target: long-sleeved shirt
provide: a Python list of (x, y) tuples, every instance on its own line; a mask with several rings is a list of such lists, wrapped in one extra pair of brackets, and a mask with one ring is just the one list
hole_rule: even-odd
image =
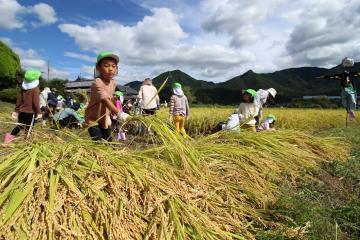
[(78, 121), (81, 123), (85, 122), (84, 121), (84, 119), (80, 117), (76, 111), (74, 109), (66, 107), (67, 108), (64, 108), (54, 115), (54, 120), (59, 121), (64, 119), (70, 116), (72, 116)]
[(34, 113), (38, 114), (41, 113), (40, 104), (39, 99), (40, 91), (38, 87), (35, 88), (27, 90), (21, 89), (18, 95), (16, 103), (15, 112), (20, 113), (20, 112), (29, 113)]
[(178, 115), (189, 116), (189, 106), (187, 98), (185, 95), (181, 96), (176, 95), (172, 95), (170, 99), (170, 114), (173, 115)]
[(160, 101), (156, 87), (155, 87), (152, 85), (142, 85), (140, 89), (138, 94), (138, 98), (142, 101), (143, 109), (155, 109), (160, 103)]
[(245, 121), (245, 124), (250, 125), (255, 125), (256, 123), (255, 117), (258, 115), (259, 109), (259, 108), (256, 103), (244, 103), (244, 102), (239, 105), (239, 107), (238, 112), (240, 120), (243, 121)]
[(254, 99), (254, 104), (255, 102), (260, 110), (262, 109), (264, 104), (266, 103), (269, 93), (267, 90), (259, 89), (257, 92), (257, 93)]

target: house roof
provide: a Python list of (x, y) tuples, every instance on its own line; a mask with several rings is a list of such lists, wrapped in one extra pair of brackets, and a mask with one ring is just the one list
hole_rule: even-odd
[[(70, 81), (66, 83), (66, 91), (71, 92), (76, 92), (81, 90), (90, 91), (91, 86), (94, 80), (92, 79), (87, 79), (78, 77), (75, 81)], [(117, 85), (116, 89), (121, 91), (126, 95), (137, 95), (138, 92), (128, 86), (117, 84)]]

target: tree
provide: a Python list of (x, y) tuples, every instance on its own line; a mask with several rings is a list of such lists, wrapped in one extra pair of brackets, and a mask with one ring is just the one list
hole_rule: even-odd
[(46, 81), (46, 86), (50, 88), (50, 89), (54, 89), (55, 88), (57, 93), (61, 95), (64, 95), (65, 93), (66, 84), (68, 81), (69, 80), (59, 79), (55, 78), (57, 79), (51, 79), (53, 80)]
[(7, 46), (7, 45), (0, 41), (0, 89), (11, 88), (18, 86), (17, 75), (21, 73), (21, 69), (20, 60), (17, 54), (12, 51), (12, 49)]
[(182, 86), (183, 91), (188, 100), (189, 104), (190, 103), (196, 102), (196, 97), (192, 92), (191, 88), (188, 86)]

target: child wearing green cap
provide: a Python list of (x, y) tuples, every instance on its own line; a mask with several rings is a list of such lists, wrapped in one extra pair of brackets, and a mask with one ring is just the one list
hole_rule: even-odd
[(116, 87), (116, 81), (112, 78), (118, 73), (118, 65), (119, 59), (117, 55), (107, 51), (102, 51), (97, 57), (96, 69), (99, 73), (99, 77), (95, 79), (91, 87), (91, 92), (89, 104), (85, 111), (85, 124), (97, 123), (97, 126), (91, 126), (88, 130), (92, 139), (96, 141), (103, 139), (110, 141), (112, 140), (112, 136), (110, 127), (111, 125), (111, 113), (116, 114), (118, 121), (125, 121), (128, 117), (128, 115), (118, 110), (114, 104), (113, 97)]
[[(115, 91), (114, 96), (114, 103), (116, 108), (121, 112), (123, 112), (123, 106), (122, 106), (124, 99), (123, 93), (120, 91)], [(125, 132), (121, 127), (121, 125), (118, 120), (117, 122), (116, 120), (115, 125), (118, 130), (118, 133), (117, 140), (126, 140), (126, 136)]]
[(255, 117), (257, 116), (259, 109), (256, 103), (254, 103), (254, 99), (256, 95), (256, 91), (252, 89), (249, 89), (245, 90), (242, 97), (243, 101), (239, 106), (238, 111), (239, 117), (241, 124), (241, 126), (240, 126), (242, 130), (247, 130), (251, 131), (256, 132), (256, 128), (255, 126), (256, 122)]
[(276, 116), (272, 114), (269, 114), (265, 119), (261, 125), (260, 123), (260, 125), (257, 129), (257, 131), (273, 131), (277, 130), (275, 128)]
[(187, 98), (184, 94), (180, 83), (174, 83), (173, 86), (173, 94), (170, 99), (170, 121), (172, 120), (176, 128), (176, 130), (185, 136), (186, 134), (185, 125), (185, 121), (188, 119), (189, 115), (189, 106)]
[[(6, 133), (4, 139), (4, 143), (8, 143), (12, 141), (21, 130), (21, 129), (25, 129), (26, 133), (32, 128), (34, 124), (36, 119), (41, 117), (41, 113), (39, 95), (40, 97), (40, 91), (38, 87), (39, 83), (39, 79), (41, 75), (41, 72), (37, 70), (29, 70), (25, 72), (25, 77), (18, 95), (16, 103), (15, 112), (12, 113), (12, 117), (18, 119), (18, 124), (10, 133)], [(28, 134), (26, 136), (27, 139), (29, 137)]]

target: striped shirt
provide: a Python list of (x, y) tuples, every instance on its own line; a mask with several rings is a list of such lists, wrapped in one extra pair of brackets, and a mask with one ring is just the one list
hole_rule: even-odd
[(170, 114), (173, 115), (178, 115), (189, 116), (189, 106), (187, 98), (185, 95), (183, 96), (172, 95), (170, 99)]

